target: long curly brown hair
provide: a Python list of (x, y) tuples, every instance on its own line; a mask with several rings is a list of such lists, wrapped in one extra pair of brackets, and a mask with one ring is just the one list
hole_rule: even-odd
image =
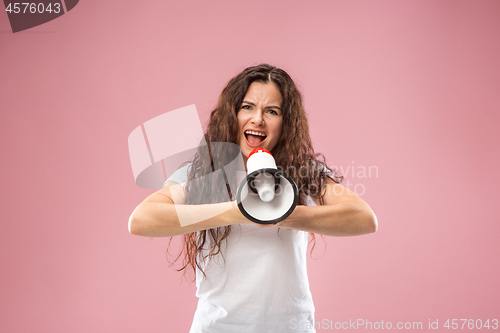
[[(234, 186), (215, 190), (212, 184), (229, 184), (235, 180), (227, 178), (230, 172), (218, 173), (213, 172), (225, 164), (235, 155), (231, 151), (231, 145), (213, 145), (212, 143), (223, 142), (236, 144), (238, 132), (237, 114), (249, 87), (253, 82), (274, 83), (278, 88), (282, 96), (283, 125), (280, 139), (271, 152), (275, 159), (277, 166), (288, 173), (296, 183), (299, 190), (299, 205), (304, 205), (307, 194), (316, 198), (323, 204), (323, 190), (328, 176), (340, 184), (342, 177), (326, 166), (324, 156), (315, 153), (310, 139), (308, 122), (300, 93), (290, 76), (282, 69), (266, 64), (260, 64), (246, 69), (229, 81), (223, 90), (216, 107), (211, 113), (205, 137), (206, 145), (200, 145), (191, 166), (186, 187), (186, 204), (216, 203), (235, 199)], [(231, 225), (187, 234), (184, 235), (184, 249), (177, 257), (174, 262), (184, 253), (182, 267), (178, 270), (186, 272), (190, 266), (195, 272), (197, 268), (204, 274), (200, 263), (221, 253), (221, 245), (231, 232)], [(210, 182), (206, 182), (206, 176), (211, 177)], [(217, 161), (212, 156), (218, 156)]]

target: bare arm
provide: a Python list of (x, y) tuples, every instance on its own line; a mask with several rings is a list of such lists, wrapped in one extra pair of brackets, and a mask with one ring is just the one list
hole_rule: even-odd
[[(239, 223), (243, 224), (252, 223), (243, 216), (234, 202), (200, 205), (184, 205), (185, 192), (183, 187), (173, 182), (168, 182), (167, 187), (154, 193), (147, 198), (134, 210), (129, 220), (129, 230), (131, 234), (152, 237), (165, 237), (179, 235)], [(292, 214), (278, 226), (279, 227), (298, 230), (332, 236), (353, 236), (376, 232), (378, 224), (376, 217), (369, 205), (351, 191), (329, 179), (325, 188), (324, 205), (312, 206), (297, 206)], [(179, 220), (179, 216), (188, 221), (201, 221), (182, 226)], [(262, 227), (271, 227), (271, 225), (258, 225)]]
[(299, 230), (331, 236), (353, 236), (376, 232), (378, 225), (376, 217), (369, 205), (353, 192), (329, 179), (325, 188), (324, 204), (319, 206), (297, 206), (292, 214), (279, 225), (283, 228)]
[[(184, 205), (185, 193), (184, 188), (175, 182), (167, 182), (167, 186), (149, 196), (140, 204), (137, 207), (131, 215), (129, 221), (129, 231), (131, 234), (151, 237), (163, 237), (174, 236), (239, 223), (251, 223), (242, 215), (234, 202), (200, 205)], [(184, 226), (180, 226), (182, 221)]]

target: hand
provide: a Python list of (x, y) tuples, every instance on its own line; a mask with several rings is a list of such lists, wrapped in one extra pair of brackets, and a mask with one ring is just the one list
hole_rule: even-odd
[(263, 224), (255, 223), (249, 220), (243, 215), (239, 209), (236, 201), (232, 201), (233, 207), (230, 211), (231, 216), (230, 217), (234, 224), (254, 224), (260, 227), (261, 228), (267, 228), (276, 226), (282, 223), (268, 224)]
[(261, 228), (265, 228), (274, 227), (278, 225), (278, 223), (270, 224), (264, 224), (254, 223), (256, 224)]
[(253, 222), (247, 219), (241, 212), (236, 201), (232, 201), (232, 206), (233, 206), (228, 213), (230, 214), (230, 218), (232, 222), (232, 224), (252, 224)]

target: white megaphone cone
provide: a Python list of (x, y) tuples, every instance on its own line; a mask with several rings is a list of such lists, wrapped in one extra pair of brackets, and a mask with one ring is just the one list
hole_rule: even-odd
[(237, 200), (238, 206), (243, 215), (253, 222), (263, 224), (272, 224), (277, 223), (285, 219), (292, 213), (298, 202), (298, 190), (296, 185), (292, 178), (286, 173), (277, 169), (275, 161), (270, 152), (263, 148), (255, 148), (249, 155), (247, 161), (247, 176), (240, 185), (237, 192)]

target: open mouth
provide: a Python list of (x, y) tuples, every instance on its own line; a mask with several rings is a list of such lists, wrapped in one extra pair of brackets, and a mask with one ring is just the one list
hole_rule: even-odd
[(244, 132), (244, 133), (246, 140), (250, 147), (257, 147), (261, 145), (263, 141), (267, 138), (266, 133), (248, 130)]

